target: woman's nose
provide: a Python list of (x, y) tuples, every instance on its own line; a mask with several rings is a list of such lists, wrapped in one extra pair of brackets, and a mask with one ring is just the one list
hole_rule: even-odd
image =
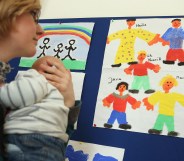
[(43, 28), (39, 25), (41, 24), (37, 24), (37, 28), (36, 33), (38, 35), (42, 35), (44, 32)]

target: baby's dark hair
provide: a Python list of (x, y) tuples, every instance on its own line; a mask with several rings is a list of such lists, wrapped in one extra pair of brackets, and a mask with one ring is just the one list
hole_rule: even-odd
[(121, 85), (125, 85), (126, 86), (126, 90), (128, 90), (128, 83), (124, 82), (121, 82), (117, 84), (116, 90), (118, 90), (118, 89)]

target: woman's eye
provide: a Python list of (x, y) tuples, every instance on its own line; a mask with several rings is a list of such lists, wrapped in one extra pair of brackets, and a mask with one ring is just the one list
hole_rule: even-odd
[(37, 22), (38, 24), (39, 18), (39, 12), (37, 11), (32, 10), (34, 11), (30, 11), (30, 13), (32, 16), (36, 24)]

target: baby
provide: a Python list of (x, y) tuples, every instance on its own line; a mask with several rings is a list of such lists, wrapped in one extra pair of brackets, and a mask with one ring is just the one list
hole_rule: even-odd
[[(4, 132), (6, 136), (5, 142), (7, 146), (7, 155), (9, 160), (16, 160), (18, 161), (20, 156), (22, 156), (31, 160), (40, 160), (37, 158), (50, 158), (50, 160), (60, 161), (64, 160), (65, 148), (69, 138), (67, 131), (71, 131), (71, 128), (76, 121), (79, 113), (80, 105), (80, 101), (76, 101), (75, 106), (73, 107), (67, 107), (65, 104), (65, 98), (56, 87), (53, 86), (43, 75), (44, 71), (40, 71), (40, 65), (46, 63), (48, 58), (54, 62), (61, 63), (60, 60), (51, 56), (46, 56), (39, 59), (33, 64), (32, 69), (25, 71), (19, 72), (16, 77), (15, 80), (8, 84), (4, 84), (0, 89), (0, 101), (1, 105), (5, 107), (9, 107), (11, 110), (6, 117), (4, 127)], [(69, 118), (68, 116), (69, 110), (70, 111)]]

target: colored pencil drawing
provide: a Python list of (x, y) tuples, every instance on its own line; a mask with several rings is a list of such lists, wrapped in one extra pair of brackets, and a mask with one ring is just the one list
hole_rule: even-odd
[(138, 61), (133, 64), (132, 64), (128, 67), (124, 69), (124, 72), (128, 75), (133, 75), (134, 77), (131, 87), (131, 89), (129, 89), (129, 92), (138, 94), (141, 88), (143, 88), (146, 94), (154, 93), (156, 91), (153, 89), (151, 89), (149, 78), (148, 71), (148, 69), (154, 71), (156, 73), (158, 73), (160, 69), (160, 66), (158, 64), (154, 64), (148, 61), (144, 61), (147, 55), (147, 52), (143, 50), (141, 51), (139, 51), (138, 54), (137, 59)]
[(138, 101), (130, 95), (128, 94), (124, 94), (124, 91), (128, 90), (128, 83), (124, 82), (119, 82), (116, 87), (116, 91), (117, 93), (114, 92), (110, 94), (102, 100), (103, 104), (103, 106), (110, 107), (112, 103), (113, 109), (111, 113), (109, 118), (108, 119), (107, 123), (104, 123), (104, 127), (107, 128), (112, 128), (113, 125), (116, 120), (117, 120), (118, 124), (119, 124), (119, 128), (124, 129), (131, 129), (131, 125), (129, 124), (128, 123), (126, 117), (126, 109), (127, 103), (129, 103), (133, 109), (139, 108), (141, 103), (142, 102)]
[(182, 18), (163, 18), (135, 19), (131, 19), (119, 20), (112, 20), (110, 24), (109, 32), (107, 37), (107, 41), (103, 65), (104, 68), (122, 68), (124, 64), (130, 64), (136, 62), (136, 53), (141, 50), (145, 50), (149, 53), (148, 57), (150, 61), (160, 65), (163, 70), (168, 70), (168, 66), (172, 66), (172, 70), (183, 70), (184, 53), (183, 46), (184, 32), (183, 27)]
[(110, 65), (113, 67), (120, 67), (122, 63), (127, 63), (131, 64), (134, 63), (135, 59), (135, 55), (134, 57), (135, 52), (134, 47), (136, 39), (137, 38), (141, 39), (147, 43), (149, 45), (151, 45), (159, 41), (159, 34), (150, 32), (150, 31), (142, 29), (143, 28), (131, 28), (135, 25), (136, 19), (134, 18), (130, 18), (126, 20), (127, 25), (127, 29), (124, 29), (108, 35), (107, 40), (107, 44), (111, 43), (109, 42), (118, 39), (120, 39), (120, 43), (115, 57), (114, 64)]
[(22, 58), (20, 62), (19, 66), (26, 67), (30, 67), (37, 58), (47, 55), (51, 55), (58, 58), (62, 60), (66, 68), (70, 69), (74, 69), (84, 70), (85, 68), (91, 40), (94, 23), (89, 23), (85, 22), (87, 23), (43, 23), (39, 24), (43, 27), (44, 31), (44, 34), (40, 36), (37, 47), (37, 51), (35, 56), (32, 58)]
[[(139, 92), (139, 94), (135, 93), (131, 93), (127, 90), (124, 91), (124, 95), (129, 95), (134, 98), (138, 101), (141, 101), (140, 108), (133, 109), (131, 104), (127, 103), (126, 105), (126, 120), (128, 125), (131, 125), (131, 128), (120, 128), (119, 122), (125, 117), (125, 115), (119, 119), (115, 119), (112, 126), (105, 127), (104, 124), (108, 122), (109, 117), (110, 119), (111, 113), (115, 110), (112, 104), (117, 102), (113, 100), (109, 107), (105, 106), (104, 108), (104, 98), (110, 97), (109, 94), (111, 94), (114, 96), (118, 96), (119, 92), (116, 89), (118, 83), (125, 82), (133, 82), (133, 77), (128, 75), (120, 68), (114, 68), (112, 69), (108, 68), (104, 68), (101, 76), (101, 80), (98, 93), (93, 123), (93, 127), (104, 128), (109, 128), (119, 130), (127, 130), (131, 132), (138, 132), (148, 134), (149, 129), (154, 129), (154, 125), (158, 115), (160, 107), (159, 108), (160, 103), (154, 104), (154, 111), (149, 110), (149, 112), (144, 104), (143, 98), (148, 98), (160, 91), (163, 91), (162, 86), (159, 85), (160, 80), (167, 75), (172, 75), (173, 78), (177, 80), (179, 86), (175, 86), (171, 89), (170, 93), (176, 93), (184, 96), (184, 76), (183, 72), (179, 71), (165, 71), (161, 70), (157, 73), (151, 70), (148, 71), (149, 79), (151, 85), (155, 91), (152, 93)], [(174, 106), (174, 127), (173, 131), (178, 133), (177, 137), (184, 138), (184, 128), (182, 124), (184, 120), (184, 110), (182, 107), (181, 101), (176, 100)], [(168, 136), (168, 131), (167, 126), (164, 124), (161, 135)], [(120, 108), (122, 108), (122, 104), (115, 104)], [(167, 102), (168, 104), (171, 100), (175, 100), (169, 98)], [(117, 99), (124, 99), (119, 96)], [(171, 105), (169, 103), (168, 107)], [(118, 111), (116, 109), (116, 114)]]
[(166, 56), (166, 60), (163, 60), (163, 63), (168, 64), (174, 64), (178, 59), (178, 66), (183, 66), (184, 64), (184, 52), (183, 48), (184, 32), (183, 28), (181, 26), (181, 19), (177, 18), (178, 19), (174, 19), (171, 21), (172, 27), (171, 27), (162, 35), (161, 40), (163, 46), (168, 45), (169, 45), (169, 49)]
[(172, 75), (168, 75), (164, 77), (163, 77), (160, 82), (160, 86), (162, 86), (163, 90), (164, 91), (158, 91), (143, 99), (144, 105), (145, 105), (147, 110), (154, 110), (154, 105), (158, 104), (158, 115), (154, 125), (153, 128), (148, 130), (148, 133), (153, 134), (161, 134), (164, 126), (166, 126), (168, 131), (167, 135), (170, 136), (177, 136), (178, 134), (179, 133), (175, 131), (174, 120), (174, 115), (175, 105), (177, 101), (181, 106), (184, 106), (184, 94), (182, 94), (175, 92), (171, 92), (170, 90), (176, 86), (178, 85), (178, 81)]
[[(66, 152), (66, 157), (65, 161), (123, 161), (124, 153), (125, 150), (124, 149), (112, 147), (95, 144), (88, 143), (76, 141), (70, 140), (67, 147)], [(111, 153), (108, 152), (110, 151)]]

